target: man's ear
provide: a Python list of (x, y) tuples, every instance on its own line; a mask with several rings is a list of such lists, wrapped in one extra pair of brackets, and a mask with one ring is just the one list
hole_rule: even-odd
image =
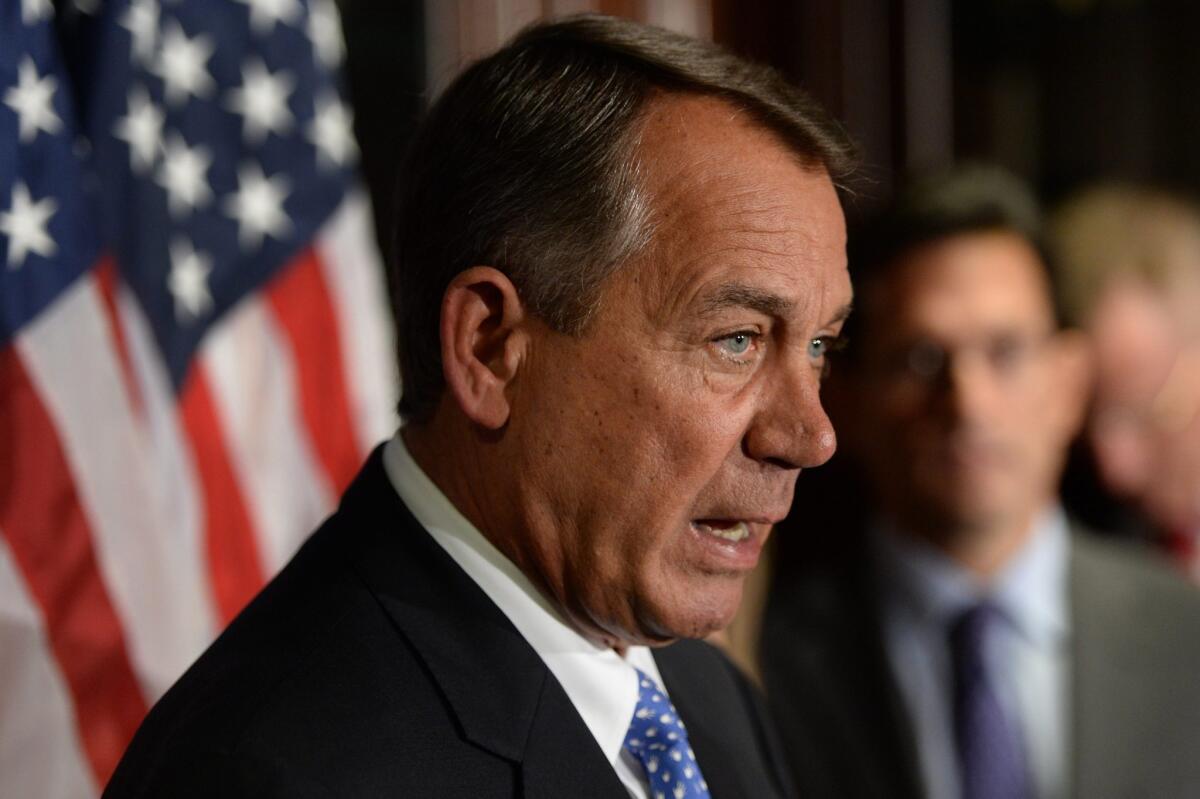
[(461, 272), (451, 281), (443, 296), (440, 320), (441, 350), (444, 376), (448, 391), (464, 414), (477, 424), (492, 430), (501, 429), (507, 422), (511, 411), (506, 390), (515, 376), (521, 359), (523, 337), (519, 327), (526, 316), (517, 290), (508, 277), (495, 268), (480, 265)]

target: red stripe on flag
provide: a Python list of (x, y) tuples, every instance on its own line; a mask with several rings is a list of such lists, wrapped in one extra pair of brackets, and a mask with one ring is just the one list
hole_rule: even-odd
[(203, 368), (195, 361), (186, 381), (180, 399), (180, 413), (187, 436), (191, 444), (199, 479), (204, 525), (204, 540), (216, 605), (222, 623), (228, 623), (248, 602), (263, 585), (264, 571), (245, 500), (234, 473), (231, 459), (226, 449), (213, 395)]
[(51, 418), (41, 402), (16, 351), (10, 347), (0, 351), (0, 489), (0, 524), (17, 564), (43, 614), (51, 648), (68, 685), (73, 701), (83, 746), (99, 784), (106, 783), (147, 709), (126, 650), (121, 622), (110, 599), (98, 567), (89, 525)]
[(267, 295), (275, 316), (286, 336), (293, 354), (303, 419), (322, 465), (337, 496), (342, 493), (356, 473), (364, 455), (357, 444), (349, 403), (348, 383), (342, 358), (341, 333), (315, 251), (310, 246), (268, 286)]
[(109, 256), (104, 256), (94, 271), (96, 281), (103, 304), (105, 315), (109, 325), (123, 380), (135, 416), (140, 416), (143, 406), (124, 329), (118, 309), (117, 296), (119, 277), (115, 261)]

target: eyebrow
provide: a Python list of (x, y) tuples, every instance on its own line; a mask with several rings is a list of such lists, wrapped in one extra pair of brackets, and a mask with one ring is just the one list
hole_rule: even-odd
[(770, 316), (783, 316), (794, 307), (794, 302), (774, 293), (741, 283), (728, 283), (722, 285), (703, 299), (700, 311), (702, 315), (711, 315), (732, 307), (748, 308)]
[[(711, 294), (704, 298), (701, 309), (702, 315), (711, 315), (731, 307), (742, 307), (751, 309), (770, 316), (783, 316), (794, 307), (795, 303), (774, 293), (741, 283), (727, 283), (719, 287)], [(851, 302), (843, 306), (826, 322), (825, 327), (846, 321), (853, 309)]]
[(849, 317), (853, 310), (853, 303), (846, 303), (827, 323), (827, 325), (831, 325), (843, 322)]

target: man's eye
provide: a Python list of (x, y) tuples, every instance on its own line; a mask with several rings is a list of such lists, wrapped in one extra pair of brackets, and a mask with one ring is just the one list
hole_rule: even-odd
[(844, 349), (846, 345), (846, 338), (839, 336), (819, 336), (810, 340), (807, 348), (809, 359), (819, 366), (821, 378), (827, 377), (830, 372), (832, 360), (830, 356)]
[(820, 360), (842, 349), (845, 343), (841, 337), (835, 336), (821, 336), (811, 339), (808, 345), (808, 354), (811, 359), (816, 360)]
[(1037, 342), (1030, 338), (1017, 335), (1002, 335), (989, 342), (986, 347), (986, 354), (989, 362), (998, 373), (1011, 373), (1017, 371), (1028, 362), (1030, 356), (1036, 351)]
[(758, 337), (757, 333), (749, 331), (740, 331), (729, 335), (718, 338), (714, 342), (723, 353), (730, 356), (740, 356), (745, 354), (753, 348)]

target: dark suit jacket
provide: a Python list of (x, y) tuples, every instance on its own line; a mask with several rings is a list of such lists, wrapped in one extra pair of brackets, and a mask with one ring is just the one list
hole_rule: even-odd
[[(1072, 794), (1080, 799), (1200, 797), (1200, 593), (1140, 552), (1077, 532), (1071, 538), (1069, 590), (1072, 629), (1071, 766)], [(801, 797), (849, 799), (917, 799), (924, 794), (909, 720), (885, 655), (878, 592), (861, 548), (855, 557), (841, 557), (775, 587), (764, 622), (762, 664), (765, 687)]]
[[(616, 797), (628, 795), (558, 682), (498, 608), (416, 522), (390, 486), (377, 450), (331, 517), (278, 576), (149, 713), (106, 790), (106, 797)], [(656, 660), (714, 797), (767, 797), (790, 795), (790, 785), (756, 695), (728, 661), (702, 642), (682, 642), (655, 652)]]

